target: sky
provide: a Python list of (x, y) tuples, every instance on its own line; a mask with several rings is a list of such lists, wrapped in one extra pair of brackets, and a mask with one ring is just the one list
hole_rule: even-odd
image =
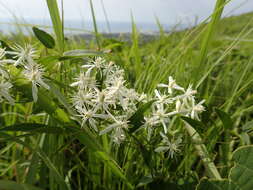
[[(198, 21), (205, 19), (211, 14), (215, 4), (215, 0), (93, 0), (97, 20), (104, 21), (105, 17), (102, 4), (103, 4), (110, 22), (131, 22), (131, 13), (132, 13), (136, 22), (153, 23), (155, 22), (155, 16), (164, 24), (172, 24), (181, 21), (186, 22), (192, 22), (197, 18)], [(46, 5), (46, 0), (0, 0), (0, 19), (12, 18), (14, 14), (17, 18), (32, 19), (49, 19), (49, 14)], [(91, 16), (89, 4), (89, 0), (63, 0), (64, 4), (65, 19), (70, 20), (91, 20)], [(225, 7), (224, 17), (233, 14), (238, 14), (246, 12), (253, 11), (253, 4), (252, 0), (233, 0)]]

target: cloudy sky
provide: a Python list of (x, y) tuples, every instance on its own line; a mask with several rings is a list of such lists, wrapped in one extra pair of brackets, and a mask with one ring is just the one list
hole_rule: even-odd
[[(130, 17), (132, 11), (136, 22), (148, 22), (150, 23), (155, 22), (155, 14), (162, 23), (170, 24), (183, 20), (187, 22), (197, 17), (201, 20), (209, 16), (213, 8), (214, 8), (215, 0), (93, 0), (96, 13), (97, 20), (103, 21), (105, 18), (101, 2), (103, 2), (108, 18), (111, 22), (116, 21), (127, 22), (131, 20)], [(14, 15), (19, 18), (25, 18), (46, 19), (50, 17), (46, 6), (46, 0), (0, 0), (0, 19), (12, 17)], [(90, 20), (91, 16), (88, 2), (90, 0), (64, 0), (65, 19), (84, 20)], [(253, 11), (253, 4), (252, 0), (232, 0), (232, 2), (227, 5), (225, 11), (225, 15), (232, 14), (237, 14), (245, 12)]]

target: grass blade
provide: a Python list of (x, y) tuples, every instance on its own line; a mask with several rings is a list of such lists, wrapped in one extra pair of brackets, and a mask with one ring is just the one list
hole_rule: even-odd
[[(201, 45), (200, 55), (199, 56), (198, 65), (197, 65), (200, 71), (202, 70), (203, 72), (203, 68), (205, 68), (205, 65), (204, 65), (207, 55), (211, 42), (215, 33), (218, 22), (220, 20), (223, 10), (224, 7), (226, 3), (226, 0), (217, 0), (213, 14), (207, 30), (204, 34)], [(202, 72), (197, 72), (197, 73), (201, 73)], [(195, 75), (198, 76), (197, 74)]]
[(63, 53), (64, 49), (64, 35), (62, 22), (64, 22), (61, 19), (57, 2), (56, 0), (47, 0), (47, 4), (49, 11), (52, 22), (58, 45), (58, 46), (60, 53)]

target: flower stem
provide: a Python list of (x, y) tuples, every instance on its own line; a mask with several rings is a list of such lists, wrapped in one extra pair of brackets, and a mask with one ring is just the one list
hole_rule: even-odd
[(186, 122), (185, 128), (186, 126), (187, 131), (190, 136), (196, 150), (198, 155), (201, 159), (205, 167), (210, 178), (212, 178), (220, 180), (221, 178), (220, 174), (215, 165), (210, 158), (206, 147), (203, 143), (202, 139), (195, 129), (188, 124)]

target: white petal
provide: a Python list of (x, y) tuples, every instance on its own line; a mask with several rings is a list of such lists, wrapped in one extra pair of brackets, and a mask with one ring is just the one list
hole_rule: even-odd
[(159, 84), (156, 86), (161, 87), (166, 87), (167, 89), (168, 85), (164, 84)]
[(72, 86), (70, 87), (78, 86), (80, 82), (78, 81), (79, 82), (75, 82), (69, 85)]
[(169, 147), (163, 146), (161, 146), (157, 148), (156, 147), (155, 152), (161, 153), (159, 152), (165, 152), (169, 150)]
[(15, 103), (15, 100), (11, 97), (9, 93), (5, 92), (7, 93), (3, 92), (1, 94), (7, 101), (8, 99), (8, 102), (12, 105), (16, 104)]
[(90, 124), (97, 133), (98, 130), (96, 125), (96, 121), (92, 118), (90, 118), (89, 121)]
[(34, 102), (37, 102), (38, 97), (37, 93), (38, 95), (38, 89), (36, 83), (32, 83), (32, 94)]
[(162, 124), (164, 129), (164, 133), (167, 134), (167, 127), (164, 121), (162, 121)]
[(116, 127), (115, 125), (111, 125), (109, 126), (103, 130), (101, 131), (100, 131), (99, 135), (102, 135), (107, 133), (111, 131), (112, 129)]
[(46, 84), (43, 80), (39, 80), (38, 83), (42, 86), (48, 90), (50, 89), (50, 86)]

